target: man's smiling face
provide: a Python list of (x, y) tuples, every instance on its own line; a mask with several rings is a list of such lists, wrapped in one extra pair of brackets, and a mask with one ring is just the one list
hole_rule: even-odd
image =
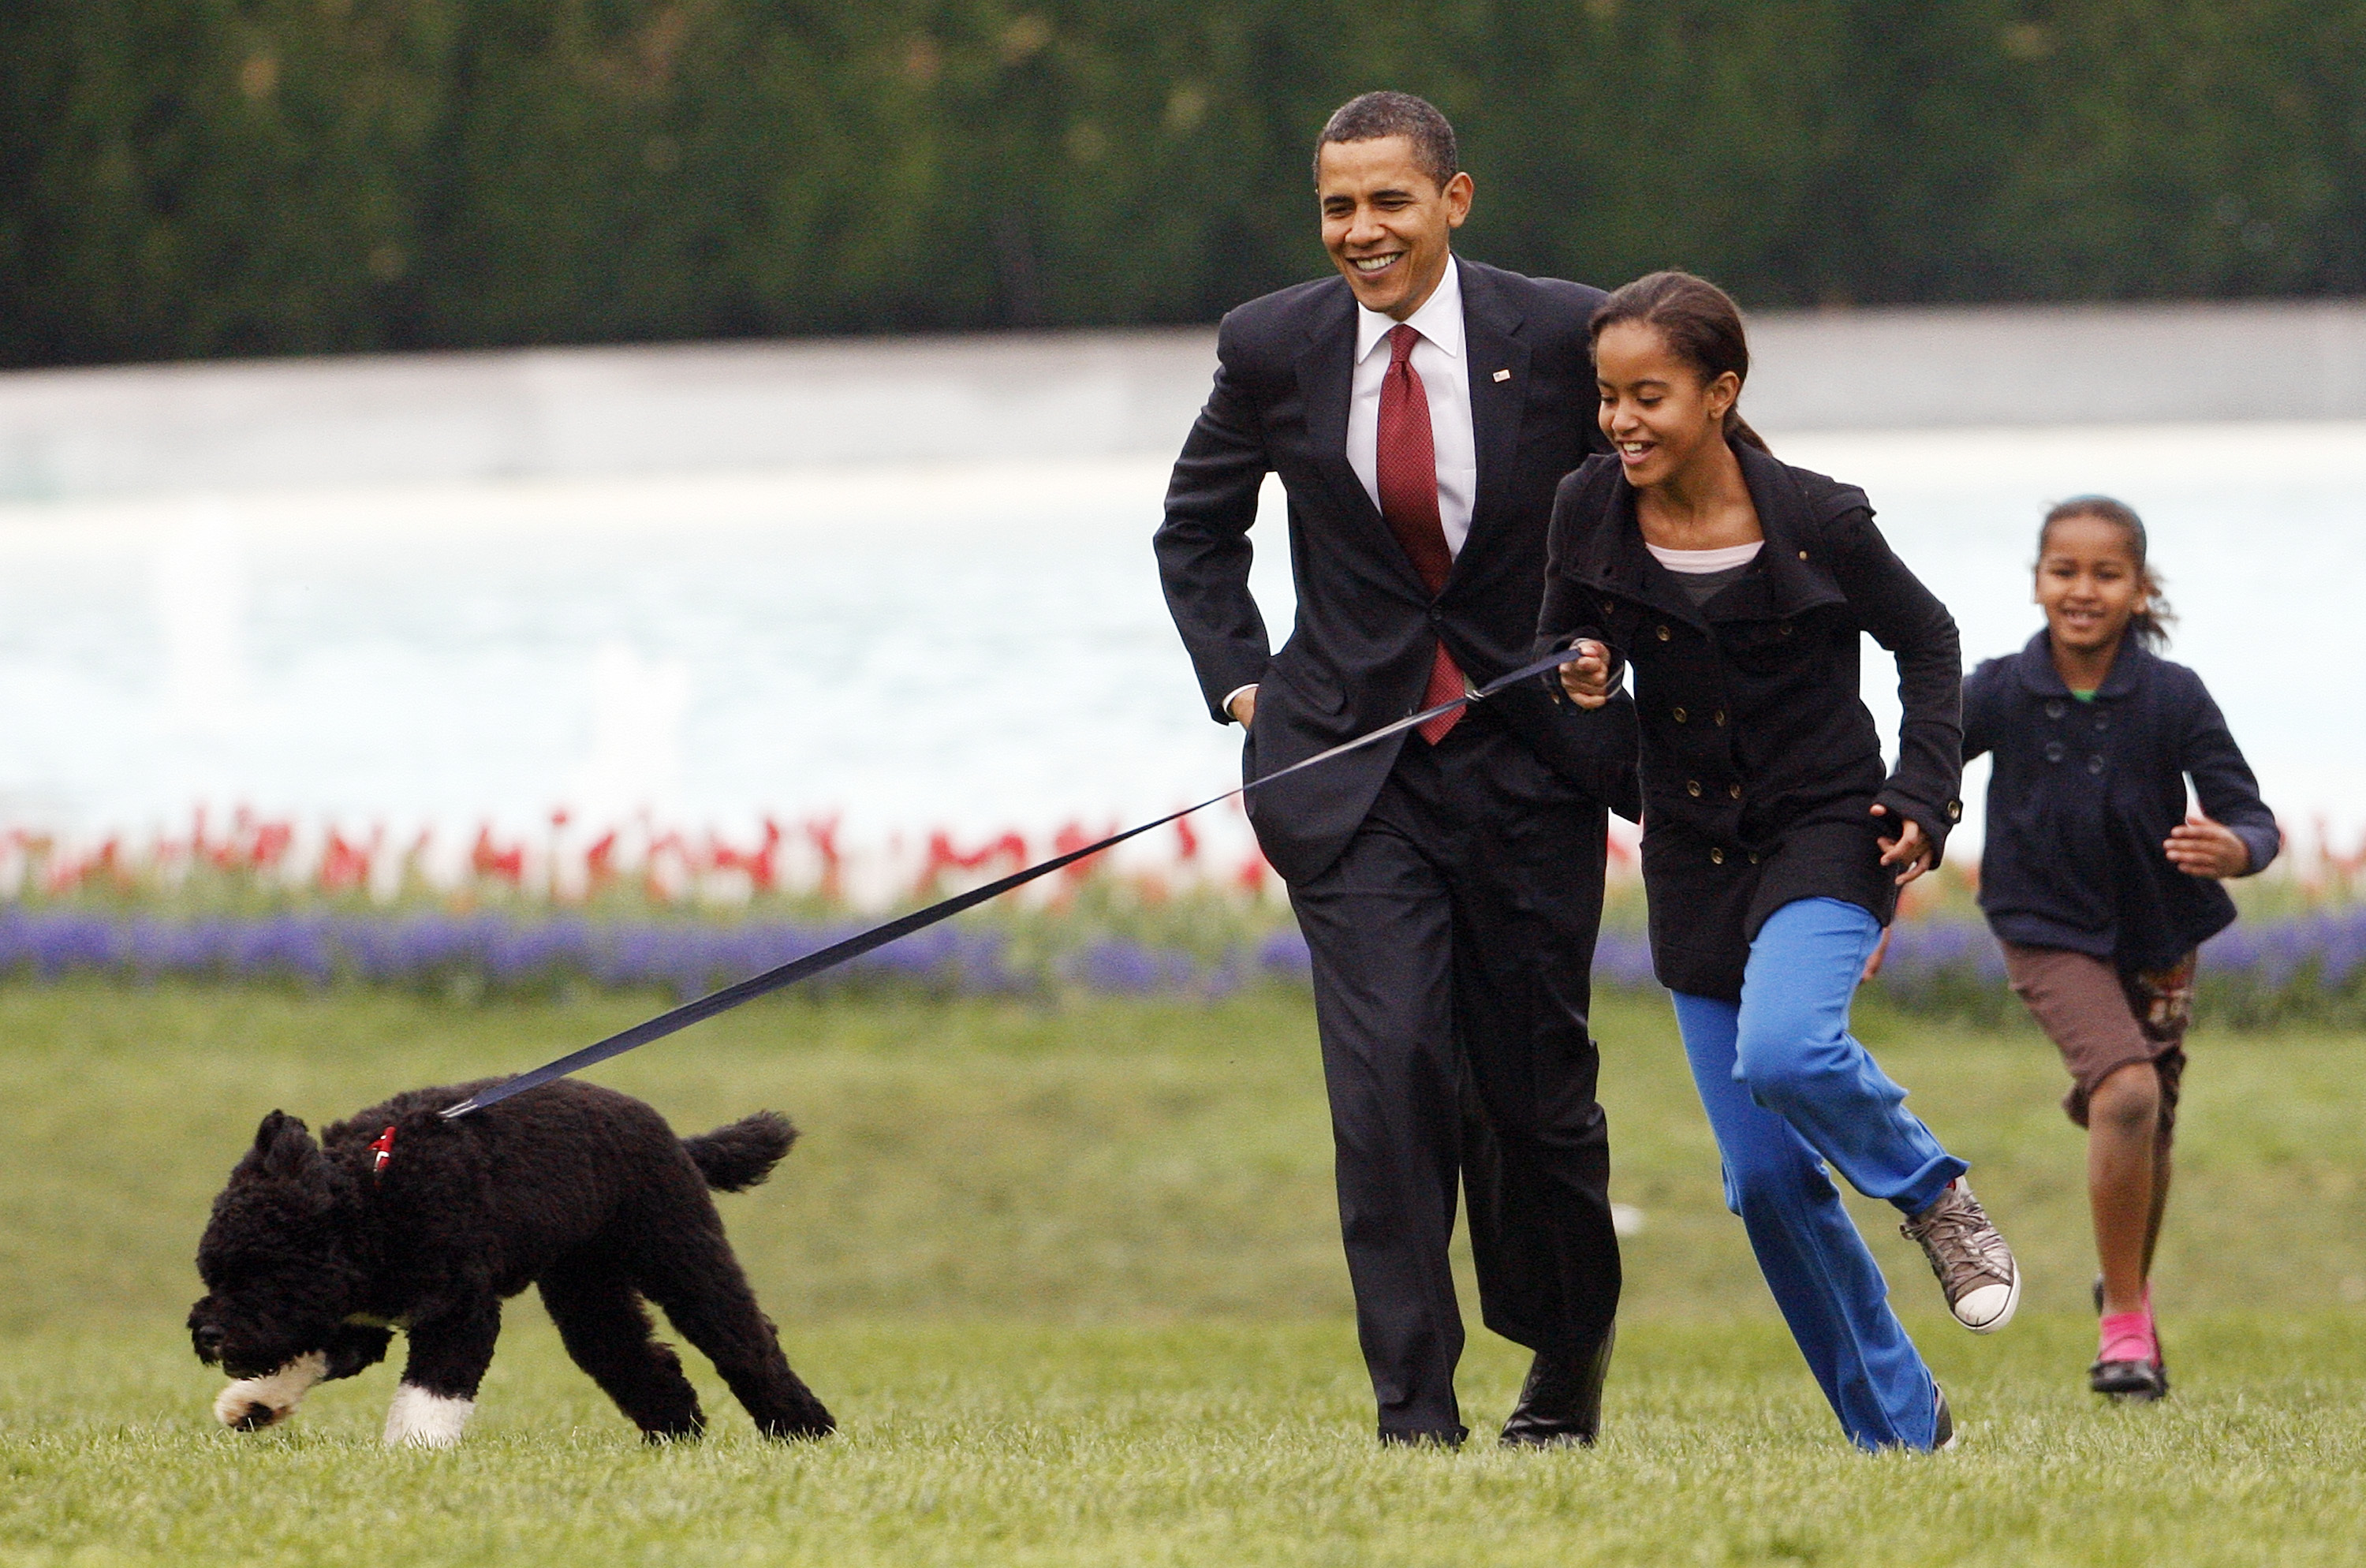
[(1403, 321), (1427, 299), (1442, 277), (1448, 258), (1451, 231), (1468, 218), (1473, 186), (1469, 175), (1458, 172), (1442, 188), (1416, 162), (1413, 141), (1402, 135), (1328, 143), (1320, 148), (1317, 186), (1324, 245), (1363, 306)]

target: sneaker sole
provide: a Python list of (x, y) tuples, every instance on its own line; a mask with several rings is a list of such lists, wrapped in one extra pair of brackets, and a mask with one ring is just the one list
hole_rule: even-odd
[(2006, 1303), (1997, 1315), (1984, 1323), (1975, 1324), (1957, 1316), (1955, 1320), (1970, 1332), (1985, 1335), (1998, 1332), (2011, 1323), (2015, 1315), (2022, 1295), (2022, 1282), (2016, 1260), (2011, 1279), (2009, 1283)]

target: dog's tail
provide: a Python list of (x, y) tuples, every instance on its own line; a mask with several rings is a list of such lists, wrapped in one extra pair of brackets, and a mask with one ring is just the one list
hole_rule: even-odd
[(797, 1138), (796, 1129), (783, 1117), (772, 1111), (760, 1111), (703, 1135), (682, 1140), (682, 1146), (712, 1189), (728, 1192), (740, 1191), (762, 1182)]

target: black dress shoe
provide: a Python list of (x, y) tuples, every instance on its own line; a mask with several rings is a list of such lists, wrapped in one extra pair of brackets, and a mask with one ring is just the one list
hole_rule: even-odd
[(1499, 1441), (1505, 1447), (1547, 1447), (1563, 1445), (1592, 1445), (1599, 1433), (1602, 1393), (1615, 1339), (1615, 1325), (1592, 1358), (1581, 1362), (1538, 1351), (1521, 1390), (1517, 1404), (1503, 1428)]
[(1396, 1446), (1459, 1450), (1468, 1438), (1468, 1427), (1459, 1427), (1448, 1429), (1405, 1429), (1380, 1427), (1378, 1431), (1379, 1441), (1384, 1446)]

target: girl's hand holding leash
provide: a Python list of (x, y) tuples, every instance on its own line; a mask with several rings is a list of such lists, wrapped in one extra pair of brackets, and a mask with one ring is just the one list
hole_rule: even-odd
[[(1910, 818), (1904, 820), (1897, 839), (1878, 839), (1882, 848), (1880, 862), (1884, 866), (1903, 864), (1906, 868), (1894, 879), (1898, 886), (1905, 886), (1932, 868), (1936, 853), (1918, 823)], [(1876, 804), (1870, 808), (1873, 815), (1883, 818), (1888, 815), (1886, 807)]]
[(1581, 708), (1594, 709), (1606, 705), (1610, 694), (1609, 654), (1604, 644), (1591, 639), (1581, 639), (1569, 650), (1578, 657), (1558, 667), (1563, 693)]
[(2190, 811), (2185, 823), (2171, 829), (2164, 846), (2168, 859), (2182, 872), (2197, 877), (2220, 879), (2242, 876), (2250, 870), (2250, 853), (2248, 845), (2233, 830), (2197, 811)]

